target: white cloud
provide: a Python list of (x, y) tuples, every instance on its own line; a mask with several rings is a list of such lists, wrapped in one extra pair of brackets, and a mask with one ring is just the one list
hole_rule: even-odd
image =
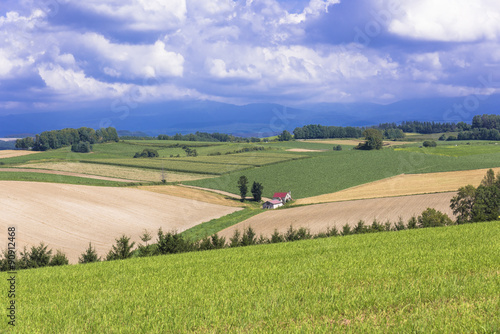
[(182, 77), (184, 68), (184, 58), (181, 54), (167, 51), (165, 43), (161, 41), (157, 41), (154, 45), (129, 45), (112, 43), (102, 36), (94, 33), (87, 33), (79, 38), (88, 51), (95, 52), (98, 56), (98, 60), (104, 64), (103, 69), (104, 73), (115, 77), (134, 78), (147, 78)]
[(332, 5), (340, 3), (340, 0), (310, 0), (309, 5), (304, 9), (302, 13), (295, 13), (291, 14), (286, 12), (286, 16), (280, 19), (280, 24), (298, 24), (306, 21), (308, 17), (316, 17), (322, 13), (328, 12), (328, 7)]
[[(475, 41), (485, 39), (497, 39), (500, 35), (500, 3), (496, 0), (477, 0), (473, 1), (467, 0), (422, 0), (418, 1), (408, 0), (404, 0), (399, 3), (400, 8), (391, 19), (389, 26), (389, 31), (397, 35), (418, 39), (440, 41), (450, 41), (454, 42)], [(392, 0), (380, 0), (379, 3), (380, 8), (387, 7)]]
[(121, 20), (128, 29), (140, 31), (160, 31), (166, 29), (172, 29), (178, 27), (185, 19), (187, 10), (185, 0), (109, 0), (105, 1), (99, 0), (88, 0), (84, 1), (76, 0), (71, 0), (73, 4), (85, 10), (117, 19)]

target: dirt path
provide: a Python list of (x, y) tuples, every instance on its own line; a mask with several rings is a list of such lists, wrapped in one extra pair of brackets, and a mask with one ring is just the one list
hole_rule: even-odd
[(0, 168), (0, 172), (23, 172), (36, 173), (49, 174), (69, 176), (73, 176), (85, 178), (89, 178), (103, 180), (132, 183), (140, 182), (141, 181), (107, 177), (94, 175), (77, 173), (60, 171), (48, 170), (39, 169), (21, 168)]
[(286, 209), (269, 210), (226, 229), (218, 234), (230, 238), (236, 229), (242, 231), (247, 227), (251, 226), (258, 235), (262, 234), (268, 237), (277, 229), (282, 234), (292, 225), (296, 228), (304, 227), (310, 229), (311, 233), (324, 232), (328, 227), (340, 230), (346, 223), (353, 226), (361, 220), (370, 225), (376, 219), (383, 224), (388, 220), (394, 223), (401, 217), (405, 223), (413, 216), (418, 216), (428, 207), (434, 208), (452, 217), (452, 212), (450, 208), (450, 200), (457, 192), (450, 192), (446, 193), (371, 199), (311, 205)]
[[(100, 187), (37, 182), (0, 181), (0, 230), (6, 231), (8, 226), (17, 226), (17, 249), (21, 250), (25, 245), (30, 247), (43, 242), (55, 251), (59, 249), (66, 253), (71, 263), (77, 262), (79, 255), (85, 251), (91, 241), (100, 256), (105, 256), (117, 239), (124, 233), (137, 243), (141, 242), (139, 236), (145, 228), (152, 233), (154, 242), (158, 228), (162, 228), (165, 232), (173, 230), (181, 232), (198, 224), (241, 210), (241, 208), (223, 206), (162, 194), (132, 188)], [(0, 243), (0, 249), (6, 249), (6, 239)]]
[[(239, 195), (223, 191), (219, 190), (212, 189), (208, 188), (199, 187), (195, 186), (187, 185), (180, 184), (180, 186), (196, 189), (205, 191), (212, 192), (226, 196), (231, 197), (229, 198), (240, 199), (241, 197)], [(263, 197), (262, 198), (263, 201), (267, 201), (271, 199)], [(246, 199), (249, 200), (253, 200), (253, 197), (248, 197), (247, 195)]]

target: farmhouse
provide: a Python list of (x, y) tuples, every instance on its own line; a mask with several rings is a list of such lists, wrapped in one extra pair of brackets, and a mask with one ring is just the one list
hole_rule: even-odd
[(281, 206), (283, 206), (283, 204), (280, 200), (276, 200), (272, 199), (274, 200), (266, 201), (263, 205), (263, 209), (275, 209)]
[(274, 193), (273, 198), (273, 200), (278, 200), (282, 202), (284, 204), (287, 202), (292, 200), (291, 194), (291, 190), (290, 192), (282, 192)]

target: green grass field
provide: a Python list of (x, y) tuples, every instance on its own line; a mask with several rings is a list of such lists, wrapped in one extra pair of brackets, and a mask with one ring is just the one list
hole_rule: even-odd
[[(500, 301), (500, 222), (486, 223), (341, 237), (271, 245), (266, 245), (92, 264), (19, 271), (16, 276), (16, 333), (163, 333), (289, 332), (318, 333), (344, 332), (355, 333), (497, 333), (500, 329), (499, 305)], [(0, 278), (5, 290), (1, 298), (6, 315), (8, 273), (1, 273)], [(4, 315), (0, 331), (7, 332), (7, 319)]]
[(449, 142), (445, 142), (435, 147), (421, 148), (417, 147), (397, 148), (394, 150), (398, 151), (398, 150), (410, 152), (415, 152), (427, 154), (439, 155), (456, 157), (460, 157), (472, 155), (481, 155), (496, 154), (500, 153), (500, 145), (496, 142), (484, 142), (474, 143), (474, 145), (467, 145), (466, 142), (461, 141), (457, 141), (452, 144)]

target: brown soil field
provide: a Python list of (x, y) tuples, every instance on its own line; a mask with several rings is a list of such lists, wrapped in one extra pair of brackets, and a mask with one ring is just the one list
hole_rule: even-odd
[[(56, 163), (36, 163), (21, 165), (18, 167), (23, 167), (71, 172), (83, 174), (87, 174), (108, 177), (128, 179), (127, 180), (161, 182), (161, 172), (151, 170), (136, 168), (87, 163), (69, 162), (58, 162)], [(165, 177), (168, 182), (176, 182), (196, 180), (205, 178), (214, 177), (213, 175), (207, 175), (171, 172), (165, 172)]]
[(158, 186), (138, 186), (139, 189), (143, 190), (185, 198), (214, 204), (227, 206), (234, 207), (240, 207), (246, 206), (234, 198), (229, 196), (225, 196), (211, 191), (207, 191), (191, 187), (183, 186), (166, 186), (160, 185)]
[[(317, 140), (313, 139), (311, 140), (304, 140), (305, 142), (320, 143), (328, 144), (341, 145), (349, 145), (356, 146), (360, 143), (366, 142), (364, 140), (348, 139), (344, 140), (340, 139), (323, 139)], [(396, 146), (408, 144), (412, 144), (412, 142), (396, 141), (385, 141), (384, 140), (383, 145), (388, 147), (392, 146)]]
[[(241, 198), (240, 195), (235, 194), (228, 192), (220, 190), (213, 189), (200, 187), (188, 185), (185, 185), (181, 184), (182, 187), (190, 188), (218, 194), (225, 196), (227, 198), (233, 199), (237, 199), (239, 200)], [(253, 196), (246, 196), (247, 201), (248, 200), (253, 200)], [(260, 198), (264, 201), (267, 201), (271, 199), (264, 197)]]
[(41, 152), (33, 151), (15, 150), (0, 150), (0, 159), (5, 158), (10, 158), (15, 157), (28, 155), (33, 154), (39, 153)]
[[(0, 229), (6, 231), (8, 226), (17, 226), (16, 242), (17, 250), (22, 250), (23, 245), (32, 246), (44, 241), (54, 252), (59, 249), (66, 253), (71, 263), (75, 263), (91, 242), (96, 248), (99, 255), (104, 256), (119, 237), (123, 234), (131, 237), (133, 241), (140, 242), (140, 235), (145, 228), (152, 233), (154, 242), (157, 230), (161, 227), (165, 231), (176, 230), (180, 232), (199, 224), (240, 210), (239, 208), (223, 206), (130, 188), (97, 187), (49, 183), (6, 181), (0, 181)], [(0, 242), (0, 249), (5, 249), (7, 245), (7, 238)]]
[(371, 224), (374, 219), (383, 223), (388, 220), (394, 223), (401, 217), (405, 223), (413, 216), (417, 216), (428, 207), (434, 208), (453, 217), (452, 212), (449, 206), (451, 198), (456, 195), (456, 191), (447, 193), (371, 199), (320, 204), (285, 209), (269, 210), (235, 225), (223, 230), (218, 234), (229, 239), (237, 228), (241, 232), (248, 227), (252, 227), (258, 235), (270, 236), (276, 228), (280, 233), (285, 232), (291, 225), (295, 228), (306, 227), (313, 233), (326, 231), (328, 227), (340, 230), (346, 223), (352, 226), (356, 225), (359, 220), (363, 220), (367, 224)]
[[(450, 172), (401, 175), (361, 185), (343, 190), (338, 192), (300, 199), (295, 202), (297, 204), (311, 204), (362, 199), (412, 195), (456, 191), (461, 187), (470, 184), (478, 186), (486, 174), (487, 169), (477, 169), (479, 170), (458, 171)], [(500, 173), (500, 168), (494, 168), (495, 173)]]
[(131, 182), (139, 182), (134, 180), (114, 178), (85, 174), (70, 172), (59, 171), (51, 170), (36, 169), (24, 168), (0, 168), (0, 172), (23, 172), (34, 173), (51, 174), (58, 175), (73, 176), (87, 178), (97, 179), (104, 180), (130, 183)]
[(285, 151), (294, 152), (323, 152), (328, 150), (322, 150), (306, 149), (295, 148), (293, 149), (288, 149)]

